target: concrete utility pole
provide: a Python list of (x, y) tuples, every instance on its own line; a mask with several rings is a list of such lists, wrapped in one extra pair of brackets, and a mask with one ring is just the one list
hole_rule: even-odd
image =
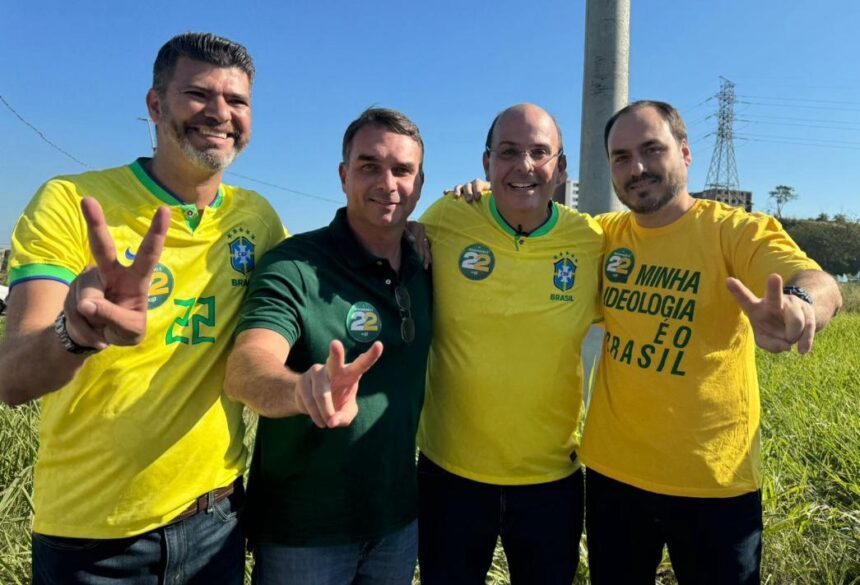
[[(584, 65), (579, 181), (579, 210), (592, 215), (622, 209), (622, 205), (615, 195), (611, 183), (610, 173), (604, 146), (604, 127), (607, 120), (617, 111), (628, 104), (630, 20), (630, 0), (586, 0), (585, 60)], [(586, 405), (590, 401), (589, 381), (596, 373), (591, 373), (600, 355), (602, 343), (602, 329), (592, 326), (582, 344)]]
[(603, 132), (606, 121), (617, 111), (628, 103), (629, 51), (630, 33), (630, 0), (586, 0), (585, 60), (584, 68), (579, 179), (579, 210), (592, 215), (623, 209), (612, 189), (610, 175), (604, 148)]

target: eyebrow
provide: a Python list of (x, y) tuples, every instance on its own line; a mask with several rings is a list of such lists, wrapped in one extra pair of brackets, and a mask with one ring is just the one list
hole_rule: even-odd
[[(373, 162), (379, 162), (382, 160), (380, 157), (370, 154), (356, 154), (356, 161)], [(409, 169), (410, 171), (414, 171), (416, 167), (413, 163), (407, 162), (396, 162), (395, 166)]]
[[(656, 139), (651, 139), (647, 141), (636, 146), (635, 149), (643, 148), (647, 148), (656, 145), (662, 146), (665, 144), (660, 141)], [(629, 153), (631, 149), (621, 148), (618, 148), (610, 150), (609, 155), (612, 156), (620, 154), (624, 154)]]
[[(503, 140), (498, 143), (497, 148), (498, 146), (507, 145), (520, 147), (520, 143), (508, 140)], [(551, 148), (551, 144), (544, 142), (540, 142), (536, 143), (532, 143), (528, 148), (537, 147), (544, 147)]]

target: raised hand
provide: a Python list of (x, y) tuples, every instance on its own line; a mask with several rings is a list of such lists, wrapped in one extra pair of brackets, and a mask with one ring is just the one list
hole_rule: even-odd
[(72, 339), (81, 346), (102, 349), (110, 345), (130, 346), (140, 343), (145, 336), (148, 296), (152, 274), (161, 254), (170, 219), (169, 209), (161, 206), (154, 215), (149, 229), (144, 237), (131, 266), (125, 268), (117, 261), (115, 245), (110, 235), (101, 207), (94, 198), (83, 198), (81, 208), (88, 227), (90, 248), (97, 265), (86, 268), (72, 283), (64, 303), (68, 332)]
[(378, 341), (349, 364), (345, 364), (345, 351), (341, 341), (335, 340), (330, 343), (329, 354), (325, 364), (317, 364), (308, 369), (300, 378), (297, 396), (299, 410), (308, 414), (318, 428), (331, 428), (349, 425), (354, 419), (358, 411), (356, 397), (361, 376), (374, 365), (383, 353), (383, 344)]
[(486, 181), (477, 178), (468, 183), (456, 185), (452, 190), (445, 190), (444, 195), (452, 195), (456, 198), (463, 197), (467, 202), (471, 203), (480, 200), (482, 196), (490, 191), (490, 183)]
[(752, 326), (757, 346), (774, 353), (789, 351), (795, 343), (799, 353), (804, 354), (811, 350), (816, 329), (816, 318), (812, 306), (797, 297), (783, 294), (783, 280), (778, 274), (772, 274), (768, 279), (765, 298), (758, 298), (742, 283), (734, 278), (727, 278), (726, 286), (748, 318)]

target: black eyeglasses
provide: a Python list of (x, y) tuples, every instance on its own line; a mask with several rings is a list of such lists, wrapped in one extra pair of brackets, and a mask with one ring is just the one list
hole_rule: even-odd
[(395, 298), (399, 311), (401, 319), (401, 325), (400, 330), (402, 340), (408, 344), (413, 342), (415, 337), (415, 325), (411, 313), (411, 299), (408, 290), (404, 285), (400, 284), (394, 288)]

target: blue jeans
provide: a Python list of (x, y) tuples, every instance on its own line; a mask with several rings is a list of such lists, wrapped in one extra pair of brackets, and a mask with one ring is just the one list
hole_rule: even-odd
[(513, 585), (570, 585), (574, 579), (579, 560), (579, 543), (583, 526), (583, 475), (581, 470), (564, 479), (540, 484), (508, 486), (480, 483), (451, 474), (421, 455), (418, 464), (419, 490), (419, 562), (422, 585), (483, 585), (492, 560), (497, 538), (501, 538)]
[(412, 582), (417, 556), (417, 520), (380, 539), (338, 546), (298, 547), (261, 542), (256, 545), (254, 553), (255, 561), (253, 580), (254, 585), (276, 585), (281, 584), (300, 585), (408, 585)]
[(586, 474), (586, 527), (590, 576), (593, 585), (613, 585), (617, 583), (653, 585), (664, 547), (667, 546), (677, 581), (683, 585), (759, 585), (760, 579), (762, 521), (761, 495), (758, 491), (730, 498), (698, 498), (663, 495), (643, 490), (588, 470)]
[(34, 533), (32, 551), (33, 585), (207, 585), (215, 583), (227, 585), (242, 585), (244, 576), (244, 535), (239, 516), (244, 499), (240, 481), (234, 494), (218, 502), (212, 502), (210, 493), (209, 508), (188, 519), (170, 524), (137, 536), (117, 539), (93, 539), (57, 537)]

